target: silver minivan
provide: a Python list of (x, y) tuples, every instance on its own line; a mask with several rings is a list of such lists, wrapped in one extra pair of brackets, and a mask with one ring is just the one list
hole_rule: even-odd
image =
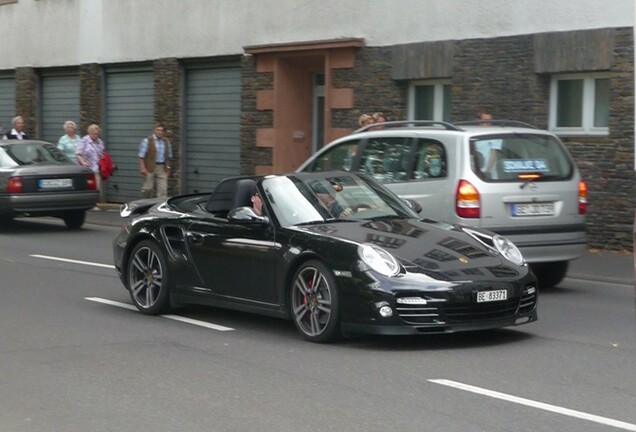
[(586, 251), (585, 217), (587, 202), (587, 188), (572, 158), (558, 137), (551, 133), (520, 122), (502, 121), (452, 123), (423, 121), (400, 121), (368, 126), (325, 146), (299, 167), (297, 171), (350, 170), (369, 174), (401, 197), (416, 200), (422, 207), (422, 215), (430, 219), (481, 227), (506, 236), (517, 245), (537, 276), (542, 287), (555, 286), (565, 276), (569, 261), (581, 257)]

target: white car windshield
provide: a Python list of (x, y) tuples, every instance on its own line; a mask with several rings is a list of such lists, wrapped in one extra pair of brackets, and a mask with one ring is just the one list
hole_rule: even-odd
[(17, 166), (45, 164), (67, 164), (72, 163), (58, 148), (50, 144), (38, 142), (34, 142), (24, 143), (11, 141), (0, 144), (0, 167), (7, 168), (12, 168)]

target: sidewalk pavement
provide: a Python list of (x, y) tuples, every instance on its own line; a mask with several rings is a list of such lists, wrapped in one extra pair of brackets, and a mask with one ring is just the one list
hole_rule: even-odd
[[(633, 285), (634, 283), (634, 265), (631, 251), (608, 251), (596, 249), (589, 249), (586, 255), (579, 259), (570, 262), (569, 269), (567, 275), (568, 278), (580, 279), (591, 281)], [(121, 226), (123, 221), (119, 215), (120, 204), (103, 203), (99, 203), (97, 208), (88, 212), (86, 222), (99, 225), (114, 226)]]
[(581, 258), (570, 262), (567, 277), (572, 278), (594, 281), (634, 285), (634, 267), (633, 254), (628, 251), (608, 251), (596, 249), (588, 249), (587, 254)]

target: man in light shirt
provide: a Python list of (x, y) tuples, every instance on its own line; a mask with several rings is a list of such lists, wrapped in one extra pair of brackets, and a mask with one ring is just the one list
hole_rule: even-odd
[(140, 166), (140, 172), (144, 179), (141, 192), (143, 198), (158, 197), (167, 197), (168, 178), (170, 170), (170, 162), (172, 158), (172, 150), (170, 141), (164, 137), (165, 133), (164, 125), (160, 122), (156, 122), (153, 135), (143, 139), (140, 144), (138, 154)]

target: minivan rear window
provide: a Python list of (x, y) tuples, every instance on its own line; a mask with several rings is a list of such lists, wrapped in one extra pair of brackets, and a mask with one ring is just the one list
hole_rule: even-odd
[(476, 137), (471, 140), (470, 147), (473, 171), (484, 181), (500, 182), (523, 181), (529, 178), (535, 181), (554, 181), (570, 179), (573, 172), (573, 165), (561, 142), (554, 136), (534, 134), (515, 134), (511, 135), (496, 135)]

